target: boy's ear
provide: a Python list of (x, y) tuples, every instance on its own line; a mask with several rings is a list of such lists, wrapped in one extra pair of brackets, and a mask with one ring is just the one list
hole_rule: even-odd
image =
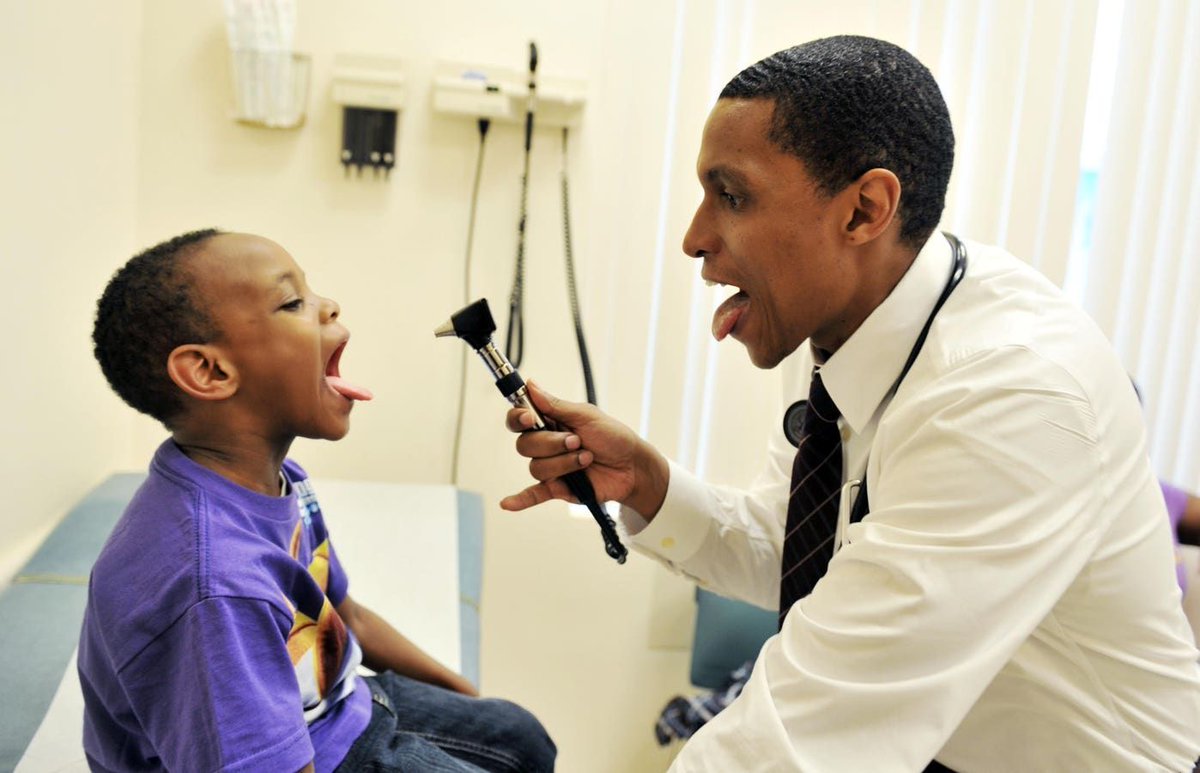
[(210, 401), (227, 399), (237, 392), (238, 383), (237, 370), (219, 347), (207, 344), (185, 344), (177, 347), (169, 354), (167, 365), (169, 376), (185, 393), (196, 399)]
[(895, 174), (888, 169), (876, 168), (865, 173), (852, 184), (846, 192), (851, 199), (851, 205), (844, 232), (848, 240), (858, 245), (872, 241), (885, 231), (894, 221), (898, 212), (901, 195), (901, 185)]

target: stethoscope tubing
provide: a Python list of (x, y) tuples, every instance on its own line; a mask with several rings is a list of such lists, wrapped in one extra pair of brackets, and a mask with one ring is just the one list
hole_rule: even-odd
[[(962, 241), (949, 232), (942, 232), (952, 248), (953, 260), (949, 277), (940, 295), (927, 318), (910, 352), (905, 364), (890, 391), (893, 395), (908, 374), (922, 350), (933, 323), (938, 314), (955, 289), (965, 277), (968, 263), (967, 250)], [(807, 400), (799, 400), (788, 407), (784, 413), (783, 428), (786, 439), (794, 446), (798, 446), (801, 438), (800, 432), (807, 407)], [(869, 510), (869, 503), (865, 473), (851, 509), (850, 523), (863, 519)]]

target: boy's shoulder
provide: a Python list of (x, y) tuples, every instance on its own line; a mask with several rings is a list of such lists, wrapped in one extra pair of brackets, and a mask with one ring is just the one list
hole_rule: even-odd
[(163, 592), (173, 589), (190, 597), (183, 603), (194, 603), (198, 584), (191, 577), (199, 567), (202, 536), (196, 516), (205, 507), (203, 491), (171, 472), (160, 463), (165, 446), (159, 449), (151, 463), (148, 475), (129, 502), (102, 549), (93, 567), (91, 580), (92, 596), (101, 599), (121, 595), (125, 588), (136, 585), (139, 592), (153, 589), (156, 599), (161, 599)]
[[(296, 498), (268, 497), (245, 490), (187, 459), (169, 439), (157, 450), (146, 479), (134, 495), (98, 557), (91, 574), (88, 607), (97, 624), (121, 621), (123, 630), (140, 632), (148, 640), (126, 643), (135, 649), (165, 630), (196, 604), (214, 597), (258, 598), (276, 607), (281, 615), (291, 616), (281, 590), (298, 568), (288, 552), (299, 518)], [(291, 465), (296, 475), (304, 474), (299, 465)]]

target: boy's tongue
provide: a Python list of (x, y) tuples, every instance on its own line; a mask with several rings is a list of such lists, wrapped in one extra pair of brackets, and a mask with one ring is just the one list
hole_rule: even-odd
[(363, 387), (355, 385), (338, 376), (327, 375), (326, 378), (327, 383), (337, 392), (348, 399), (359, 401), (368, 401), (372, 399), (373, 395), (371, 391)]
[(712, 334), (718, 342), (722, 341), (733, 329), (748, 306), (749, 298), (743, 291), (739, 291), (721, 304), (714, 313), (712, 323)]

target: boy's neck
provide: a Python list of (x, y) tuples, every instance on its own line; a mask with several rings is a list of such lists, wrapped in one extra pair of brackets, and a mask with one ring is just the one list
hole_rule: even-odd
[(281, 468), (290, 446), (289, 442), (280, 447), (265, 441), (236, 443), (226, 441), (217, 443), (207, 439), (191, 437), (177, 431), (174, 435), (174, 441), (184, 454), (196, 463), (249, 490), (269, 496), (279, 496), (281, 492), (280, 481)]

